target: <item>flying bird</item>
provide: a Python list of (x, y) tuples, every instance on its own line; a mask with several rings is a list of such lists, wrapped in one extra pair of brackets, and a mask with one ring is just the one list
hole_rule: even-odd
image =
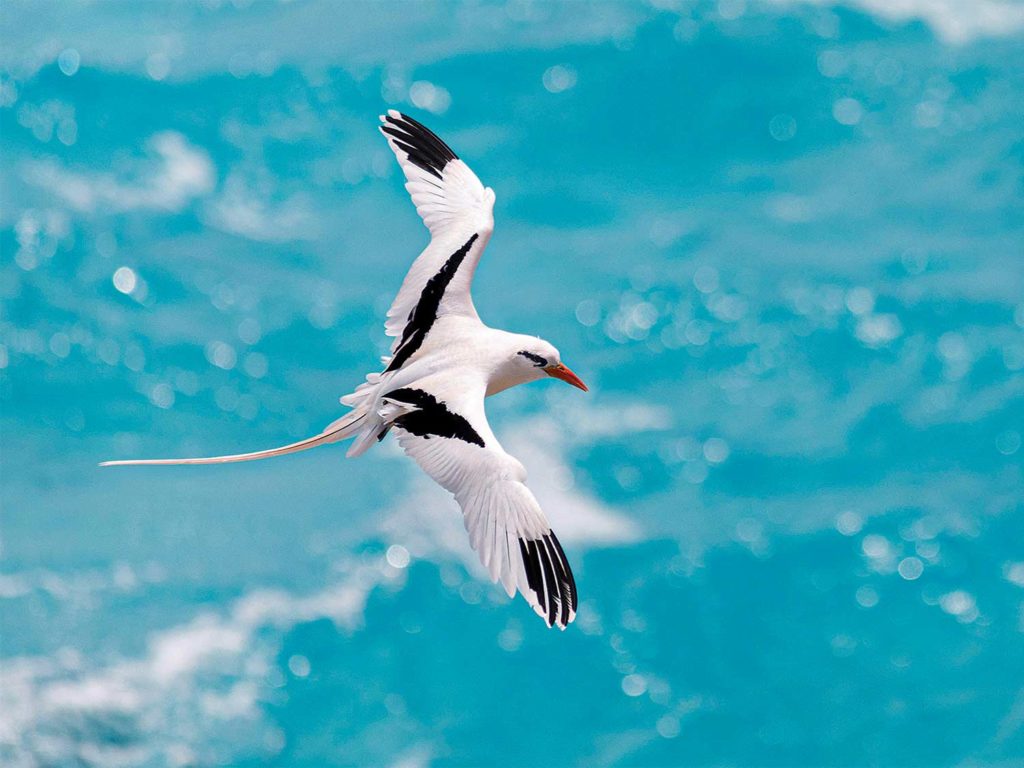
[(527, 486), (524, 465), (504, 450), (486, 420), (484, 398), (517, 385), (553, 376), (586, 392), (587, 387), (561, 360), (558, 349), (540, 338), (487, 327), (479, 318), (471, 296), (471, 280), (493, 230), (494, 192), (434, 133), (412, 118), (391, 109), (379, 125), (405, 176), (407, 190), (432, 239), (414, 262), (386, 316), (385, 332), (394, 339), (381, 371), (368, 374), (364, 383), (340, 401), (352, 409), (313, 437), (275, 449), (217, 457), (112, 461), (102, 465), (210, 464), (249, 461), (287, 454), (352, 438), (347, 456), (358, 456), (393, 432), (403, 450), (437, 483), (454, 495), (461, 508), (470, 541), (494, 582), (500, 581), (510, 598), (518, 590), (548, 625), (563, 629), (575, 618), (578, 602), (576, 584), (566, 555), (534, 495)]

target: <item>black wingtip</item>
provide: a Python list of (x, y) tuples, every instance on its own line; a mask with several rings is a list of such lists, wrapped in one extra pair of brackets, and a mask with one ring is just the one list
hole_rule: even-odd
[(381, 116), (381, 131), (392, 138), (396, 146), (408, 155), (410, 162), (440, 179), (446, 164), (459, 158), (447, 144), (429, 129), (414, 119), (396, 110), (389, 110), (387, 114)]
[(575, 581), (563, 550), (554, 533), (550, 531), (539, 539), (519, 539), (521, 553), (523, 558), (527, 579), (527, 585), (535, 594), (544, 619), (548, 627), (557, 626), (563, 630), (571, 622), (578, 607), (578, 600)]
[(578, 594), (575, 579), (567, 558), (561, 545), (556, 535), (552, 530), (549, 534), (550, 540), (553, 544), (564, 566), (564, 572), (571, 594), (571, 608), (574, 613), (578, 610)]

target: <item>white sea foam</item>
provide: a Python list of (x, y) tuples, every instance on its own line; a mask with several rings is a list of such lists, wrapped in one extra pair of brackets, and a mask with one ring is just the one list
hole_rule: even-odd
[[(564, 46), (628, 41), (640, 27), (664, 13), (672, 13), (674, 4), (668, 3), (664, 11), (637, 3), (602, 4), (601, 13), (579, 14), (571, 3), (561, 8), (523, 3), (467, 5), (460, 8), (434, 36), (421, 34), (435, 19), (438, 11), (431, 3), (401, 4), (369, 14), (351, 14), (334, 5), (281, 3), (255, 5), (246, 12), (223, 17), (213, 30), (201, 28), (205, 16), (162, 6), (104, 4), (81, 11), (71, 7), (41, 18), (30, 5), (8, 9), (8, 26), (19, 31), (0, 52), (0, 66), (23, 79), (64, 56), (63, 68), (70, 66), (59, 40), (76, 39), (74, 53), (80, 65), (120, 72), (129, 71), (158, 80), (187, 80), (226, 71), (239, 78), (270, 75), (277, 67), (313, 62), (319, 67), (339, 66), (358, 69), (389, 63), (388, 51), (402, 50), (402, 60), (411, 66), (445, 57), (507, 49), (561, 50)], [(945, 41), (956, 43), (1014, 34), (1024, 28), (1024, 8), (1011, 0), (768, 0), (784, 10), (805, 4), (851, 7), (887, 22), (925, 21)], [(162, 22), (179, 30), (172, 44), (157, 41), (152, 35), (123, 35), (124, 28), (158, 28)], [(267, 49), (263, 31), (275, 29), (272, 49)], [(345, 13), (344, 24), (331, 23), (334, 12)], [(405, 83), (402, 94), (390, 94), (404, 99), (413, 83)], [(682, 39), (691, 35), (693, 22), (684, 16), (688, 31)], [(255, 57), (239, 52), (261, 50)]]
[[(571, 448), (563, 436), (567, 434), (567, 425), (554, 417), (541, 415), (517, 426), (506, 440), (509, 451), (527, 466), (529, 474), (529, 484), (551, 520), (560, 539), (578, 546), (611, 545), (632, 542), (641, 537), (641, 528), (636, 521), (611, 508), (576, 486), (564, 454)], [(604, 411), (593, 409), (591, 427), (607, 420)], [(626, 421), (625, 431), (630, 431), (630, 422)]]
[(283, 242), (314, 239), (319, 235), (311, 203), (300, 195), (293, 196), (277, 202), (261, 197), (255, 192), (263, 186), (246, 179), (234, 172), (225, 181), (223, 190), (205, 207), (204, 218), (208, 223), (220, 229), (260, 242)]
[(208, 194), (213, 190), (216, 179), (214, 166), (206, 151), (190, 143), (186, 137), (175, 131), (163, 131), (151, 136), (146, 143), (147, 155), (132, 161), (125, 173), (75, 171), (52, 159), (30, 162), (24, 166), (22, 175), (27, 182), (50, 192), (64, 200), (70, 207), (83, 212), (103, 211), (116, 212), (144, 209), (164, 210), (174, 212), (181, 211), (194, 199)]
[[(51, 658), (23, 657), (5, 659), (0, 671), (0, 759), (13, 768), (81, 761), (87, 765), (179, 764), (183, 762), (220, 762), (202, 751), (216, 748), (223, 729), (232, 734), (230, 749), (268, 750), (277, 740), (262, 738), (270, 726), (262, 721), (259, 705), (275, 685), (273, 660), (283, 634), (299, 623), (326, 618), (348, 631), (359, 625), (368, 593), (389, 575), (376, 558), (349, 568), (340, 581), (321, 591), (298, 597), (280, 591), (256, 590), (237, 600), (224, 613), (204, 612), (185, 624), (153, 633), (141, 658), (119, 660), (82, 672), (80, 655), (70, 651)], [(251, 738), (238, 738), (240, 730)]]
[(157, 563), (148, 563), (137, 570), (125, 562), (115, 562), (107, 569), (93, 568), (61, 573), (50, 569), (38, 568), (0, 574), (0, 600), (13, 600), (32, 595), (77, 605), (87, 605), (104, 595), (135, 592), (147, 583), (154, 584), (163, 581), (166, 574)]
[[(629, 35), (652, 13), (640, 4), (607, 4), (600, 13), (581, 13), (573, 6), (538, 6), (529, 3), (467, 4), (445, 14), (446, 24), (435, 25), (441, 7), (432, 2), (405, 4), (382, 4), (371, 13), (353, 13), (345, 5), (332, 3), (291, 3), (257, 4), (240, 13), (226, 14), (210, 27), (207, 15), (178, 8), (142, 5), (129, 9), (106, 3), (86, 11), (69, 7), (43, 18), (29, 9), (10, 8), (6, 21), (10, 28), (20, 30), (0, 52), (0, 65), (24, 78), (57, 59), (64, 48), (56, 41), (74, 38), (82, 66), (136, 72), (157, 80), (193, 79), (214, 72), (229, 72), (238, 78), (271, 74), (277, 67), (315, 62), (318, 67), (341, 66), (359, 68), (393, 62), (393, 51), (402, 50), (401, 62), (410, 65), (464, 54), (514, 48), (556, 50), (570, 44), (597, 43)], [(125, 35), (124, 29), (176, 29), (173, 35), (162, 37), (147, 34)], [(422, 34), (427, 27), (438, 30), (432, 37)], [(265, 30), (274, 29), (273, 41), (267, 41)]]
[(941, 39), (950, 43), (961, 44), (988, 37), (999, 37), (1013, 35), (1024, 29), (1024, 5), (1011, 0), (772, 0), (781, 5), (808, 4), (830, 6), (842, 5), (863, 11), (885, 22), (898, 23), (920, 20), (929, 25)]

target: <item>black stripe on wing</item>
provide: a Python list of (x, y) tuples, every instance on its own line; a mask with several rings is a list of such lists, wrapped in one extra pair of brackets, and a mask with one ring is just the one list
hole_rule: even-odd
[[(468, 421), (463, 416), (448, 409), (446, 404), (425, 391), (411, 388), (400, 388), (387, 393), (384, 397), (398, 403), (415, 406), (416, 410), (407, 413), (395, 419), (393, 424), (410, 433), (428, 439), (433, 436), (457, 439), (485, 448), (484, 441)], [(380, 435), (381, 439), (386, 431)]]
[(398, 370), (419, 349), (436, 319), (440, 304), (446, 290), (478, 236), (475, 232), (464, 245), (450, 256), (439, 271), (427, 281), (415, 306), (411, 312), (404, 328), (399, 346), (384, 373)]
[(564, 629), (571, 620), (571, 614), (577, 610), (578, 602), (575, 580), (561, 546), (552, 530), (539, 539), (527, 540), (520, 537), (519, 542), (526, 573), (528, 586), (536, 595), (541, 608), (544, 612), (548, 627), (556, 624)]
[(417, 121), (410, 117), (392, 110), (388, 115), (382, 117), (384, 123), (381, 127), (382, 131), (393, 138), (397, 146), (408, 154), (410, 162), (440, 179), (447, 163), (459, 157), (434, 133)]

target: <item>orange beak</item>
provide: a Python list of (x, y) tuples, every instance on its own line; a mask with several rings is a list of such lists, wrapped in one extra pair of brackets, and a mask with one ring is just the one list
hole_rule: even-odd
[(588, 388), (576, 374), (563, 364), (559, 364), (546, 367), (543, 369), (548, 375), (566, 382), (586, 392)]

